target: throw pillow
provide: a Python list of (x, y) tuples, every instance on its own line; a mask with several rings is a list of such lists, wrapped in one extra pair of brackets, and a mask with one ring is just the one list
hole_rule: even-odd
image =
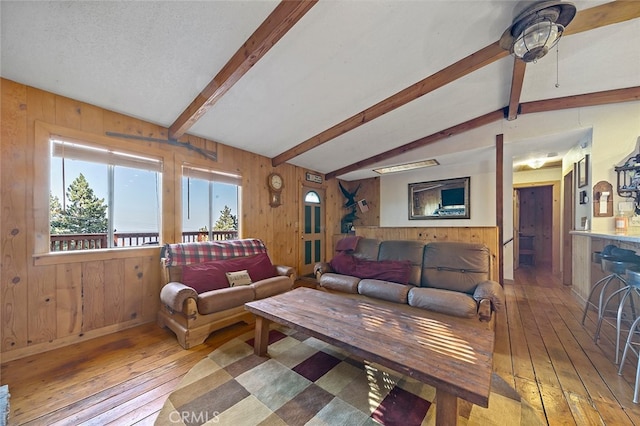
[(334, 272), (345, 275), (356, 276), (356, 259), (354, 256), (340, 252), (341, 253), (336, 254), (333, 258), (329, 263)]
[(248, 285), (252, 283), (251, 278), (247, 270), (241, 270), (243, 271), (226, 272), (226, 277), (228, 281), (230, 287), (242, 285)]
[(195, 289), (198, 294), (205, 292), (229, 287), (229, 283), (225, 274), (227, 272), (246, 270), (254, 282), (273, 277), (277, 275), (276, 269), (271, 262), (266, 252), (256, 255), (239, 257), (221, 260), (217, 260), (183, 266), (183, 274), (182, 283)]
[(245, 266), (243, 266), (235, 270), (243, 269), (247, 269), (254, 282), (277, 276), (277, 272), (275, 267), (272, 263), (267, 253), (262, 253), (252, 256), (244, 257), (242, 262), (238, 262)]
[(407, 260), (393, 260), (371, 261), (360, 259), (358, 259), (356, 266), (356, 276), (357, 276), (363, 279), (374, 279), (393, 282), (408, 285), (410, 277), (412, 266), (411, 262)]
[(209, 262), (196, 264), (186, 265), (182, 267), (182, 283), (194, 289), (199, 294), (209, 291), (216, 290), (224, 288), (228, 288), (229, 285), (225, 275), (225, 270), (220, 261)]
[(404, 284), (408, 284), (411, 275), (412, 265), (410, 261), (392, 260), (373, 261), (361, 259), (345, 253), (337, 253), (329, 263), (334, 272), (345, 275), (353, 276), (364, 279), (375, 279)]

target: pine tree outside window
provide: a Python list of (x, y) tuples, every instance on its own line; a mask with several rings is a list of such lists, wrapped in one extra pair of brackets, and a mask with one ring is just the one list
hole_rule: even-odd
[(68, 140), (51, 139), (50, 219), (51, 251), (124, 247), (158, 244), (161, 219), (161, 193), (160, 189), (162, 162), (157, 159), (116, 151)]
[(183, 169), (182, 186), (182, 221), (183, 241), (191, 241), (235, 239), (239, 237), (239, 204), (241, 188), (241, 177), (231, 174), (189, 165), (184, 165)]

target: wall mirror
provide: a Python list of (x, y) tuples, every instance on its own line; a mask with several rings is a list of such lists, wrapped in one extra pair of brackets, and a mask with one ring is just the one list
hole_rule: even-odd
[(458, 178), (409, 184), (409, 219), (414, 220), (437, 219), (470, 219), (470, 177)]

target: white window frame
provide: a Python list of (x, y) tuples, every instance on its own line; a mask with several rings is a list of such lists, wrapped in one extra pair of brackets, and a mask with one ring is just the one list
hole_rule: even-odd
[[(212, 200), (214, 196), (213, 187), (213, 183), (223, 183), (237, 185), (237, 207), (238, 230), (237, 229), (238, 239), (241, 235), (242, 222), (241, 220), (242, 214), (241, 210), (242, 190), (242, 176), (236, 174), (187, 163), (182, 164), (182, 173), (180, 181), (180, 188), (184, 178), (195, 178), (209, 182), (208, 223), (208, 234), (209, 240), (213, 240), (213, 227), (215, 223), (213, 219), (214, 215)], [(180, 236), (184, 230), (182, 229), (184, 220), (181, 220), (180, 227)], [(184, 193), (181, 200), (184, 201)], [(181, 212), (184, 206), (181, 204)]]
[[(78, 140), (58, 135), (50, 135), (50, 161), (58, 158), (97, 163), (107, 167), (107, 186), (108, 190), (107, 201), (108, 208), (107, 249), (123, 248), (114, 245), (114, 228), (113, 223), (115, 202), (115, 168), (119, 166), (144, 170), (158, 173), (157, 177), (158, 191), (157, 189), (158, 203), (157, 219), (158, 227), (158, 241), (161, 241), (162, 219), (162, 182), (163, 164), (162, 160), (156, 157), (136, 153), (127, 150), (108, 148), (83, 140)], [(48, 185), (48, 194), (52, 185)], [(125, 248), (141, 247), (139, 245)], [(48, 251), (52, 253), (59, 253), (56, 251)], [(50, 230), (50, 219), (48, 225)]]

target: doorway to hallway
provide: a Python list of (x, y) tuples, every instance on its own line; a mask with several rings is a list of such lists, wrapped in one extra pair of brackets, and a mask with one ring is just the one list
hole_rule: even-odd
[(525, 266), (533, 266), (551, 270), (555, 274), (559, 274), (560, 268), (559, 255), (560, 230), (559, 209), (559, 185), (552, 183), (514, 188), (514, 219), (515, 237), (518, 241), (514, 245), (514, 269)]

